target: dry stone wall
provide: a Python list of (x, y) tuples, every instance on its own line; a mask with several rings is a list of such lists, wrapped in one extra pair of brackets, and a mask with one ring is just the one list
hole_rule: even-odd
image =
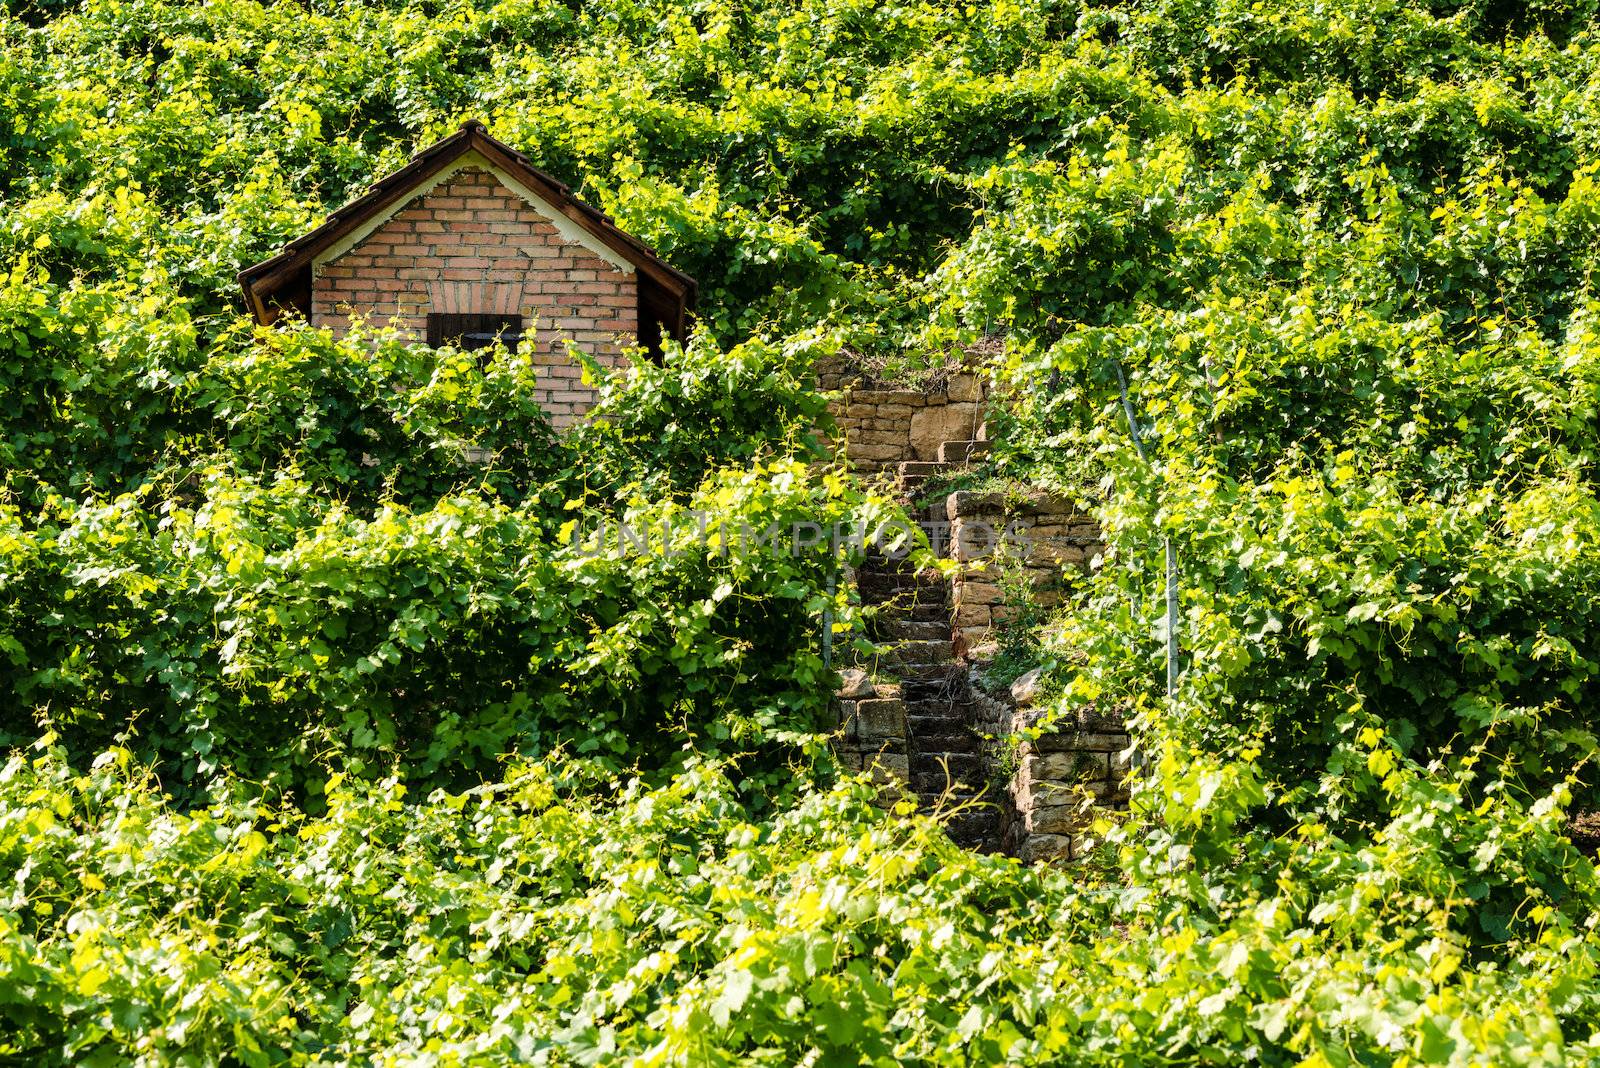
[(1026, 592), (1027, 601), (1042, 608), (1058, 604), (1071, 572), (1087, 573), (1103, 549), (1098, 525), (1071, 502), (1040, 493), (1013, 499), (999, 493), (957, 492), (950, 494), (945, 501), (950, 556), (962, 566), (953, 579), (953, 631), (958, 653), (967, 656), (982, 656), (997, 627), (1014, 618), (1023, 606), (1006, 603), (1007, 589)]
[(841, 766), (850, 772), (870, 771), (887, 801), (896, 797), (909, 779), (908, 730), (907, 710), (897, 685), (873, 681), (864, 670), (852, 668), (844, 673), (844, 683), (834, 704), (838, 733), (833, 750)]
[(1129, 799), (1128, 786), (1130, 737), (1119, 715), (1096, 712), (1084, 713), (1068, 723), (1054, 723), (1036, 739), (1027, 736), (1039, 727), (1045, 710), (1038, 706), (1026, 679), (1010, 693), (995, 694), (975, 685), (974, 701), (981, 728), (992, 738), (992, 758), (998, 767), (1013, 769), (1005, 783), (1006, 796), (1001, 804), (1003, 848), (1026, 862), (1080, 860), (1089, 839), (1088, 831), (1097, 810), (1126, 810)]
[[(975, 376), (957, 374), (926, 390), (899, 388), (836, 367), (823, 370), (820, 384), (830, 391), (845, 455), (859, 474), (893, 474), (903, 496), (922, 500), (911, 511), (924, 521), (934, 546), (959, 565), (948, 585), (934, 574), (938, 596), (926, 595), (916, 617), (897, 618), (879, 638), (897, 639), (874, 667), (889, 680), (851, 669), (837, 701), (839, 763), (852, 770), (870, 770), (889, 798), (907, 786), (920, 803), (939, 786), (927, 765), (958, 766), (966, 780), (987, 784), (965, 826), (951, 826), (952, 837), (976, 848), (1000, 848), (1027, 861), (1072, 861), (1084, 853), (1094, 812), (1127, 807), (1129, 736), (1119, 717), (1087, 713), (1068, 723), (1043, 723), (1033, 680), (1022, 679), (1012, 693), (986, 692), (978, 665), (993, 650), (997, 630), (1032, 608), (1056, 605), (1075, 574), (1090, 571), (1104, 548), (1096, 522), (1070, 502), (1039, 493), (1013, 494), (955, 491), (928, 504), (918, 489), (931, 478), (956, 473), (984, 442), (985, 391)], [(898, 587), (867, 580), (857, 582), (864, 601), (875, 603)]]
[(968, 373), (949, 374), (941, 384), (931, 389), (902, 388), (874, 381), (871, 377), (849, 370), (841, 361), (830, 361), (819, 370), (819, 387), (833, 395), (829, 408), (840, 430), (847, 459), (859, 474), (894, 472), (900, 463), (937, 461), (940, 447), (944, 442), (980, 440), (984, 437), (983, 415), (985, 392), (981, 377)]

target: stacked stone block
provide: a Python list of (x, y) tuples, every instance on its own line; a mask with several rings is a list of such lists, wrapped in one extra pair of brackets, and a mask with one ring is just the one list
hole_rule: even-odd
[(891, 683), (875, 683), (860, 669), (846, 672), (846, 683), (835, 703), (839, 732), (834, 743), (835, 754), (841, 766), (852, 772), (870, 771), (887, 801), (897, 798), (910, 778), (907, 710), (897, 686)]
[(983, 388), (981, 380), (973, 374), (951, 374), (941, 386), (927, 390), (896, 388), (854, 375), (834, 364), (819, 372), (819, 387), (834, 394), (829, 406), (843, 440), (846, 456), (857, 473), (868, 474), (891, 471), (904, 462), (937, 461), (939, 447), (946, 441), (983, 439)]
[(1009, 754), (996, 752), (995, 762), (1016, 768), (1006, 786), (1007, 802), (1002, 805), (1001, 840), (1006, 851), (1027, 862), (1076, 860), (1082, 858), (1091, 839), (1089, 829), (1097, 812), (1126, 810), (1129, 800), (1128, 788), (1130, 737), (1119, 715), (1093, 711), (1083, 713), (1070, 722), (1053, 724), (1038, 739), (1027, 739), (1023, 733), (1039, 726), (1041, 715), (1026, 684), (1013, 688), (1015, 693), (996, 695), (975, 687), (974, 698), (978, 719), (997, 747), (1013, 747)]
[(1059, 602), (1064, 574), (1072, 570), (1087, 573), (1104, 547), (1097, 523), (1069, 501), (1044, 494), (1032, 494), (1021, 500), (1009, 500), (997, 493), (954, 492), (945, 499), (950, 556), (963, 566), (953, 578), (953, 632), (958, 652), (969, 656), (982, 651), (992, 638), (994, 629), (1013, 617), (1020, 606), (1007, 604), (1002, 581), (1009, 571), (1020, 586), (1030, 590), (1029, 601), (1046, 608)]

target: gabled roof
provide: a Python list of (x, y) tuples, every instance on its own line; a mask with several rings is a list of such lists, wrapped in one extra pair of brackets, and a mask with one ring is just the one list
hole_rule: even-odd
[(693, 307), (697, 286), (693, 278), (665, 263), (652, 249), (617, 226), (608, 216), (574, 196), (568, 186), (534, 166), (528, 158), (490, 135), (481, 122), (469, 120), (453, 133), (418, 152), (406, 165), (375, 182), (363, 195), (332, 212), (319, 227), (285, 245), (279, 253), (240, 272), (239, 279), (253, 317), (262, 324), (271, 324), (288, 308), (295, 308), (309, 318), (313, 267), (319, 255), (333, 248), (351, 233), (400, 210), (416, 188), (466, 154), (475, 153), (511, 177), (639, 272), (642, 304), (678, 338), (687, 330), (687, 311)]

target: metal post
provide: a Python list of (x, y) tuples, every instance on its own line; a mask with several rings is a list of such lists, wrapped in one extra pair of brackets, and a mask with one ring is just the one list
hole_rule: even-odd
[(827, 595), (822, 615), (823, 634), (822, 639), (822, 654), (824, 670), (831, 671), (833, 639), (833, 604), (836, 588), (837, 558), (830, 552), (827, 574), (826, 589)]
[[(1166, 693), (1170, 700), (1176, 693), (1179, 670), (1178, 614), (1179, 597), (1177, 556), (1175, 546), (1170, 537), (1164, 537), (1166, 622)], [(1112, 359), (1119, 385), (1121, 402), (1136, 452), (1141, 461), (1149, 463), (1130, 398), (1124, 372), (1119, 360)]]

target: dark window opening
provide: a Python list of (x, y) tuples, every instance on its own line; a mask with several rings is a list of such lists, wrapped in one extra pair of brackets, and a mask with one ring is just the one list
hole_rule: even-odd
[(427, 344), (435, 347), (445, 344), (453, 344), (465, 352), (489, 348), (497, 338), (509, 352), (515, 353), (522, 338), (522, 317), (518, 315), (504, 315), (489, 313), (429, 313), (427, 317)]
[(662, 346), (663, 334), (660, 321), (652, 314), (641, 285), (638, 306), (639, 326), (638, 341), (653, 360), (659, 361), (662, 357)]

